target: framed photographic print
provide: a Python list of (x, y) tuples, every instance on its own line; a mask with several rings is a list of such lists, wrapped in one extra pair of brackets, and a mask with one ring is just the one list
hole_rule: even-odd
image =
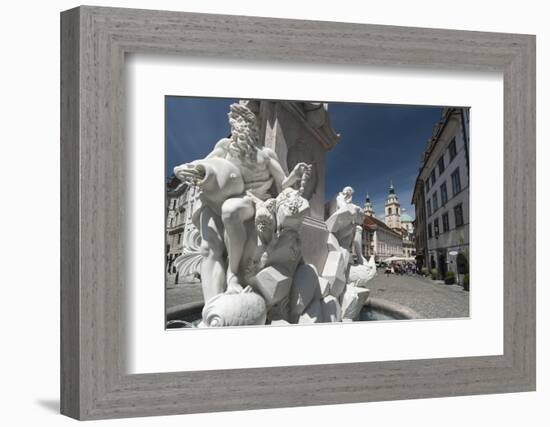
[[(464, 107), (441, 107), (240, 99), (166, 97), (166, 307), (168, 328), (209, 327), (213, 321), (219, 326), (312, 324), (345, 321), (469, 317), (469, 131), (469, 109)], [(243, 184), (230, 197), (212, 198), (233, 184), (222, 175), (225, 167), (241, 179)], [(354, 204), (354, 194), (361, 192), (364, 204)], [(378, 215), (374, 206), (384, 207)], [(255, 314), (245, 319), (244, 313)]]
[(61, 14), (62, 219), (61, 412), (78, 420), (204, 412), (535, 390), (535, 40), (533, 36), (80, 6)]

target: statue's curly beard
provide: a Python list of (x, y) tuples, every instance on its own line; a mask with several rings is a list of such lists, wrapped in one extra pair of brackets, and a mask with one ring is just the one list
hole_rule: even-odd
[(231, 141), (229, 148), (232, 155), (244, 162), (248, 162), (255, 161), (256, 157), (256, 152), (258, 148), (259, 132), (257, 122), (257, 117), (247, 106), (240, 104), (231, 104), (228, 119), (231, 129)]
[(252, 162), (256, 160), (257, 144), (257, 138), (254, 132), (251, 132), (249, 128), (232, 129), (231, 141), (229, 145), (229, 150), (232, 155), (244, 162)]

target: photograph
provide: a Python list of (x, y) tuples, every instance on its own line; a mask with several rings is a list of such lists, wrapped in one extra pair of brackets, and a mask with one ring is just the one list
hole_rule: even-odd
[(252, 99), (204, 98), (165, 95), (165, 311), (166, 329), (250, 326), (272, 326), (337, 322), (467, 318), (470, 314), (469, 237), (469, 149), (469, 107)]

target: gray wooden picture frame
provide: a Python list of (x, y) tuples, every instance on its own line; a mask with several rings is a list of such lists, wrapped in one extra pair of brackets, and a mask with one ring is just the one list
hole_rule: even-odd
[[(94, 419), (333, 404), (371, 401), (527, 391), (535, 390), (535, 36), (526, 35), (460, 31), (158, 11), (91, 7), (84, 6), (61, 13), (61, 413), (79, 419)], [(486, 70), (504, 73), (504, 260), (503, 355), (493, 356), (205, 371), (126, 375), (125, 367), (126, 330), (125, 323), (126, 248), (125, 203), (126, 173), (124, 60), (127, 53), (175, 54), (184, 56), (287, 61), (324, 64), (379, 65), (457, 70)]]

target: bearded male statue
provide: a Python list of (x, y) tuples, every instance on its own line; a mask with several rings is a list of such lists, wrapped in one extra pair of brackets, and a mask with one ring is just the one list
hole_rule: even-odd
[(212, 151), (205, 158), (175, 167), (173, 172), (180, 180), (191, 182), (201, 189), (200, 199), (203, 205), (197, 210), (194, 220), (200, 232), (202, 261), (200, 269), (204, 300), (208, 301), (215, 296), (224, 292), (231, 293), (241, 292), (245, 284), (241, 264), (247, 245), (256, 244), (251, 238), (251, 224), (256, 212), (256, 203), (275, 197), (284, 189), (292, 186), (310, 171), (310, 166), (304, 163), (298, 163), (287, 177), (275, 152), (260, 144), (257, 117), (244, 103), (231, 104), (228, 116), (231, 132), (230, 137), (219, 140)]

